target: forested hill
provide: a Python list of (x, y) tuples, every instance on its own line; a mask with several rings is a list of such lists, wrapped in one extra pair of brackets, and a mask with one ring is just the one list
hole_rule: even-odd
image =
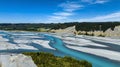
[(76, 23), (52, 23), (48, 24), (40, 23), (26, 23), (22, 24), (24, 23), (14, 24), (7, 23), (5, 24), (0, 24), (0, 30), (20, 30), (33, 31), (37, 31), (38, 28), (53, 29), (61, 29), (59, 28), (63, 29), (71, 26), (76, 25)]
[(90, 23), (86, 22), (87, 23), (80, 23), (76, 24), (76, 30), (79, 31), (105, 31), (110, 28), (113, 30), (114, 30), (115, 26), (119, 26), (120, 24), (120, 22), (99, 22), (95, 23), (94, 21), (94, 23)]
[(79, 31), (94, 31), (98, 30), (105, 31), (109, 28), (111, 28), (113, 30), (115, 26), (119, 26), (120, 24), (120, 22), (81, 22), (83, 23), (77, 22), (70, 22), (68, 23), (51, 23), (47, 24), (41, 23), (33, 24), (35, 23), (28, 24), (30, 23), (18, 24), (0, 24), (0, 29), (3, 30), (21, 30), (32, 31), (36, 31), (40, 28), (51, 29), (62, 29), (72, 26), (76, 26), (76, 30)]

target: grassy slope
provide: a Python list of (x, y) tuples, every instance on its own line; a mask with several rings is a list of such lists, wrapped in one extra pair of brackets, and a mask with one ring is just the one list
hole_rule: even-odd
[(92, 67), (92, 64), (84, 60), (77, 60), (73, 58), (69, 57), (58, 57), (53, 55), (53, 54), (41, 52), (33, 53), (30, 52), (26, 53), (22, 53), (26, 55), (31, 56), (35, 63), (38, 67)]

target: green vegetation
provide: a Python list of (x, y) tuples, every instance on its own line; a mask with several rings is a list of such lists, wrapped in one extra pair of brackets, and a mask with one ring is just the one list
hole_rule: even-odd
[(0, 67), (2, 67), (1, 63), (0, 62)]
[(71, 22), (67, 23), (54, 23), (46, 24), (42, 23), (34, 24), (27, 24), (29, 23), (23, 24), (0, 24), (0, 29), (3, 30), (20, 30), (24, 31), (22, 30), (27, 31), (41, 31), (39, 32), (44, 31), (45, 31), (45, 32), (50, 30), (53, 29), (62, 29), (72, 26), (76, 26), (76, 30), (79, 31), (99, 31), (97, 30), (105, 31), (109, 28), (111, 28), (113, 30), (115, 26), (116, 26), (120, 25), (120, 22), (85, 22), (81, 23), (77, 22)]
[(94, 23), (96, 22), (92, 23), (93, 22), (89, 23), (85, 22), (84, 23), (80, 23), (76, 24), (76, 30), (79, 31), (101, 31), (105, 32), (107, 29), (111, 28), (113, 31), (115, 27), (116, 26), (120, 25), (120, 22), (98, 22)]
[(45, 31), (49, 29), (49, 30), (52, 29), (60, 29), (61, 28), (62, 29), (75, 25), (75, 23), (55, 23), (57, 24), (53, 23), (48, 24), (40, 23), (36, 24), (32, 23), (34, 24), (25, 23), (23, 24), (0, 24), (0, 30), (20, 30), (24, 31), (22, 30), (27, 31), (41, 31), (38, 29), (42, 29), (42, 32), (44, 28)]
[(41, 52), (33, 53), (30, 52), (26, 53), (22, 53), (29, 56), (31, 56), (35, 63), (38, 67), (92, 67), (91, 63), (88, 62), (84, 60), (77, 60), (73, 58), (69, 57), (58, 57), (53, 55), (53, 54)]
[(42, 32), (48, 32), (50, 30), (48, 29), (42, 28), (38, 28), (37, 31)]
[(99, 37), (105, 37), (105, 35), (100, 34)]

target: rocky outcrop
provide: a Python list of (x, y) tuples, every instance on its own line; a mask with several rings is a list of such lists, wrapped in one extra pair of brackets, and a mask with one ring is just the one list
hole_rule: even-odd
[(32, 60), (33, 59), (29, 56), (26, 56), (22, 54), (2, 54), (0, 57), (0, 64), (1, 66), (0, 67), (37, 67)]
[(111, 31), (111, 28), (110, 28), (104, 32), (102, 31), (77, 31), (75, 30), (75, 26), (71, 26), (73, 27), (69, 27), (65, 29), (51, 30), (51, 32), (52, 32), (66, 36), (69, 35), (73, 35), (77, 34), (82, 35), (86, 35), (99, 36), (113, 37), (120, 37), (120, 26), (116, 26), (113, 31), (112, 29)]
[(113, 31), (111, 28), (110, 28), (105, 31), (106, 32), (100, 31), (78, 31), (78, 33), (82, 35), (86, 35), (99, 36), (111, 37), (120, 38), (120, 26), (116, 26)]
[(104, 35), (104, 32), (102, 31), (78, 31), (79, 34), (84, 35), (90, 35), (95, 36)]
[(114, 37), (120, 37), (120, 26), (116, 26), (114, 29), (114, 30), (109, 29), (105, 31), (105, 35), (107, 36)]
[(53, 32), (59, 35), (66, 36), (72, 36), (76, 34), (76, 31), (75, 26), (71, 26), (73, 27), (67, 27), (69, 28), (55, 30), (51, 30), (51, 32)]

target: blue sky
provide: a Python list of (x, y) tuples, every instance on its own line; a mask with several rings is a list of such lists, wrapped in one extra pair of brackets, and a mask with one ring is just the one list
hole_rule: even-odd
[(75, 21), (80, 22), (84, 22), (91, 21), (89, 22), (96, 21), (120, 21), (120, 0), (0, 0), (0, 23), (55, 23), (62, 22), (60, 23), (66, 22), (70, 22)]

